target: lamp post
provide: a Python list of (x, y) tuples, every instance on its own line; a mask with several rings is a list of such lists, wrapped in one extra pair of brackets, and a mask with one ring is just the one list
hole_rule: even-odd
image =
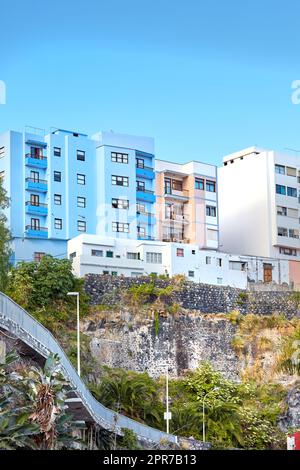
[(205, 400), (209, 394), (217, 390), (219, 390), (219, 387), (215, 387), (215, 388), (211, 390), (204, 396), (203, 401), (202, 419), (203, 420), (202, 425), (203, 438), (203, 442), (205, 442)]
[(80, 360), (80, 323), (79, 304), (79, 292), (68, 292), (67, 295), (70, 296), (76, 296), (77, 300), (77, 371), (80, 378), (81, 373)]

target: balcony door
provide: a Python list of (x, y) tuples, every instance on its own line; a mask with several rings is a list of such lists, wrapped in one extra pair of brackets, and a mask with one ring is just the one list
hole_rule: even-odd
[(31, 178), (33, 182), (39, 182), (39, 172), (35, 171), (31, 171), (30, 174), (30, 178)]
[(37, 195), (31, 194), (30, 197), (30, 204), (33, 206), (39, 206), (39, 195)]
[(31, 229), (34, 230), (40, 230), (40, 220), (36, 218), (31, 218)]

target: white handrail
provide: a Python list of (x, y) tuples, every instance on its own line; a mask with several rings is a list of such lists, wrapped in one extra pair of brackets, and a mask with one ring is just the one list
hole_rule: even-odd
[(83, 404), (96, 423), (108, 430), (121, 434), (121, 428), (131, 429), (139, 438), (158, 443), (162, 440), (167, 440), (168, 442), (177, 443), (177, 436), (171, 435), (133, 420), (123, 415), (117, 413), (107, 408), (95, 399), (82, 381), (73, 367), (67, 356), (54, 337), (48, 330), (21, 307), (3, 293), (0, 293), (0, 327), (9, 331), (43, 356), (47, 357), (50, 353), (57, 354), (59, 357), (63, 374), (69, 381), (74, 391), (82, 401)]

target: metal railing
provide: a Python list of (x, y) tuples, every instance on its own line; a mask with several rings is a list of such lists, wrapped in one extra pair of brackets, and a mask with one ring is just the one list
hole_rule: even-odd
[(47, 184), (47, 180), (37, 179), (35, 178), (27, 177), (25, 181), (27, 182), (38, 183)]
[(31, 230), (35, 231), (48, 232), (48, 228), (46, 227), (34, 226), (30, 225), (26, 225), (26, 230)]
[(154, 194), (154, 191), (149, 190), (142, 187), (137, 187), (136, 190), (137, 191), (149, 194)]
[(25, 205), (27, 206), (30, 205), (28, 206), (40, 207), (47, 208), (48, 206), (47, 204), (38, 202), (30, 201), (26, 201)]
[(4, 294), (0, 292), (0, 327), (8, 331), (20, 339), (44, 357), (48, 357), (49, 353), (57, 354), (60, 359), (61, 368), (64, 375), (69, 381), (74, 391), (82, 401), (83, 405), (95, 421), (97, 423), (104, 428), (122, 435), (121, 428), (131, 429), (138, 437), (149, 441), (158, 443), (163, 439), (173, 443), (177, 443), (177, 437), (173, 435), (165, 433), (157, 429), (144, 425), (117, 413), (105, 407), (95, 399), (80, 378), (70, 362), (67, 356), (54, 337), (47, 329), (11, 299)]
[(154, 171), (154, 169), (155, 168), (151, 167), (144, 165), (140, 164), (136, 164), (136, 168), (148, 170), (150, 171)]
[(24, 155), (26, 156), (24, 157), (31, 158), (39, 160), (47, 160), (47, 157), (43, 155), (40, 155), (28, 153), (29, 154)]

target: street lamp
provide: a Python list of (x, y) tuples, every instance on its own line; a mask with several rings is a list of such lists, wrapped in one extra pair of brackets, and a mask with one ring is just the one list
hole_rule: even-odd
[(202, 424), (203, 438), (203, 442), (205, 442), (205, 400), (209, 394), (215, 391), (219, 390), (219, 387), (216, 387), (211, 390), (204, 396), (203, 401), (202, 420), (203, 420)]
[(81, 373), (80, 362), (80, 324), (79, 305), (79, 292), (68, 292), (67, 295), (70, 296), (76, 296), (77, 298), (77, 371), (80, 378)]

